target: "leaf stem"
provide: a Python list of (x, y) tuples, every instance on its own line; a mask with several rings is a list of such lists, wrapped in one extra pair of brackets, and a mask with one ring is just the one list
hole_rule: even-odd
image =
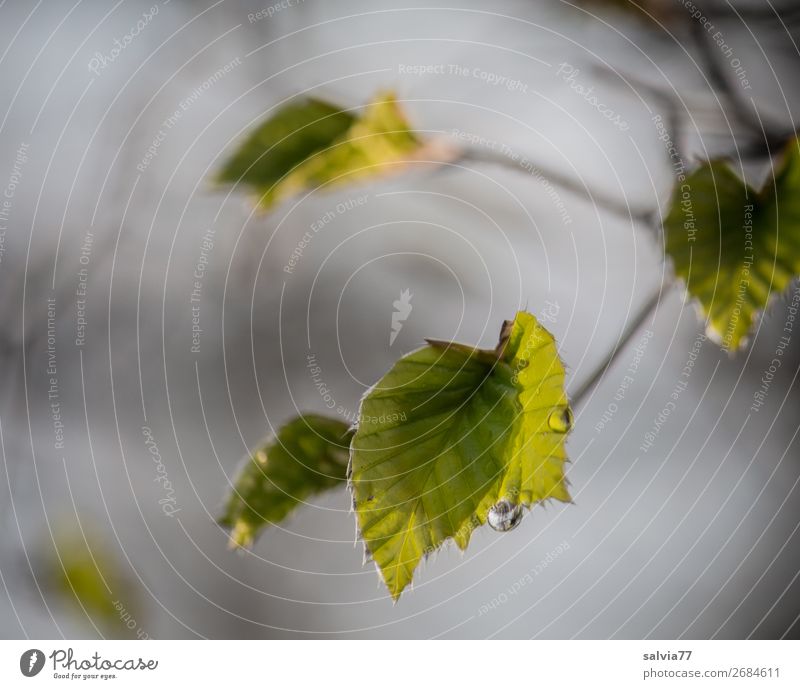
[[(527, 172), (537, 178), (543, 178), (587, 199), (597, 205), (626, 219), (633, 219), (652, 228), (659, 228), (660, 224), (656, 217), (658, 211), (633, 210), (627, 203), (591, 192), (587, 187), (579, 185), (575, 180), (535, 165), (521, 166), (508, 156), (493, 150), (474, 147), (467, 147), (461, 153), (457, 161), (494, 164), (513, 170)], [(618, 355), (650, 316), (654, 317), (665, 285), (659, 285), (658, 289), (640, 308), (632, 320), (628, 322), (615, 346), (588, 378), (571, 397), (573, 407), (580, 405), (588, 394), (597, 384)]]
[(672, 283), (660, 284), (657, 290), (641, 306), (633, 319), (628, 322), (616, 344), (610, 352), (590, 375), (571, 396), (572, 407), (580, 406), (591, 391), (595, 388), (616, 358), (648, 319), (650, 317), (654, 319), (665, 287), (667, 287)]

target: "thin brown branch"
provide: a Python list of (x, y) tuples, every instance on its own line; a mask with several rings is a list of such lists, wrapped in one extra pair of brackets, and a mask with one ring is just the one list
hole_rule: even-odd
[(576, 407), (583, 403), (589, 394), (601, 380), (616, 358), (650, 317), (654, 321), (665, 285), (659, 285), (659, 287), (651, 297), (642, 304), (633, 318), (628, 322), (614, 347), (592, 373), (578, 388), (570, 397), (572, 406)]
[(651, 224), (655, 213), (654, 209), (631, 208), (627, 201), (614, 198), (592, 190), (567, 176), (537, 164), (533, 164), (522, 166), (512, 158), (494, 150), (474, 147), (470, 147), (462, 150), (457, 162), (495, 165), (519, 172), (523, 172), (561, 188), (583, 198), (595, 206), (612, 213), (624, 219)]

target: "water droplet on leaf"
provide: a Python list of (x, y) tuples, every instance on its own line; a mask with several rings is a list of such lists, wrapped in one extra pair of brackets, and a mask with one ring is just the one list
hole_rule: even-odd
[(512, 530), (521, 522), (523, 515), (522, 506), (518, 504), (514, 504), (507, 500), (501, 500), (490, 509), (487, 518), (489, 524), (495, 531), (504, 532)]
[(569, 431), (573, 424), (573, 417), (571, 409), (567, 407), (562, 409), (556, 410), (550, 413), (548, 417), (548, 425), (552, 431), (559, 433), (565, 433)]

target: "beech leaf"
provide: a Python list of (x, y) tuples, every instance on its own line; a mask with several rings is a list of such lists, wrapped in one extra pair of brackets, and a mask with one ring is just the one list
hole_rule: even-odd
[(358, 115), (318, 99), (308, 99), (292, 103), (282, 108), (260, 125), (241, 145), (216, 176), (219, 183), (241, 183), (257, 194), (259, 205), (264, 211), (287, 198), (322, 185), (337, 185), (365, 178), (380, 176), (399, 169), (424, 150), (420, 141), (412, 131), (393, 93), (381, 93)]
[(552, 335), (529, 313), (519, 312), (514, 321), (504, 323), (497, 349), (483, 350), (459, 344), (429, 340), (428, 345), (401, 358), (362, 399), (358, 425), (351, 446), (350, 482), (360, 534), (394, 600), (411, 581), (419, 562), (449, 539), (466, 549), (472, 530), (488, 521), (498, 530), (507, 530), (517, 524), (524, 508), (548, 499), (570, 501), (564, 472), (566, 435), (572, 425), (572, 415), (564, 388), (565, 372)]
[(134, 632), (141, 636), (142, 632), (132, 615), (140, 615), (138, 592), (113, 551), (109, 548), (99, 532), (82, 526), (74, 529), (59, 525), (55, 533), (52, 552), (45, 551), (43, 584), (52, 592), (75, 607), (81, 618), (85, 618), (96, 632), (122, 638), (132, 637)]
[(280, 522), (302, 501), (325, 490), (343, 485), (346, 479), (350, 434), (347, 423), (310, 413), (296, 418), (286, 424), (245, 462), (236, 479), (219, 523), (231, 530), (231, 545), (241, 547), (249, 547), (260, 531), (270, 524)]
[(700, 310), (707, 321), (707, 335), (727, 351), (735, 351), (745, 346), (754, 324), (773, 299), (787, 288), (800, 271), (800, 150), (797, 139), (792, 139), (773, 178), (759, 192), (745, 184), (726, 162), (718, 161), (705, 163), (676, 188), (669, 213), (664, 223), (667, 254), (671, 257), (676, 275), (683, 280), (690, 295), (697, 299)]

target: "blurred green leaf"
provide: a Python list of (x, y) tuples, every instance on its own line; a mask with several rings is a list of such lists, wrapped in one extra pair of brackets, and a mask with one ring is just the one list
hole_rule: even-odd
[(530, 314), (520, 311), (513, 322), (505, 322), (497, 349), (482, 350), (463, 345), (436, 341), (401, 358), (362, 400), (358, 428), (351, 444), (351, 483), (359, 528), (369, 554), (375, 561), (395, 601), (411, 580), (419, 561), (451, 537), (462, 550), (467, 547), (472, 531), (493, 513), (490, 522), (503, 524), (502, 530), (514, 527), (523, 507), (551, 498), (570, 501), (564, 474), (565, 438), (573, 421), (564, 387), (565, 372), (551, 334)]
[(704, 164), (675, 189), (669, 213), (664, 223), (667, 254), (671, 257), (676, 275), (684, 281), (690, 295), (698, 300), (700, 309), (707, 322), (707, 335), (727, 350), (735, 351), (744, 346), (754, 323), (775, 296), (786, 290), (793, 278), (800, 273), (800, 152), (797, 139), (792, 139), (773, 178), (758, 192), (745, 184), (725, 162), (713, 161)]
[(54, 593), (76, 605), (81, 617), (85, 617), (102, 633), (113, 638), (131, 638), (138, 629), (138, 621), (129, 626), (132, 613), (138, 606), (136, 590), (122, 571), (116, 559), (104, 545), (98, 536), (78, 530), (72, 532), (61, 532), (56, 536), (55, 545), (56, 552), (48, 559), (46, 583)]
[(384, 175), (403, 166), (421, 146), (419, 141), (410, 128), (393, 94), (381, 93), (357, 116), (321, 100), (311, 99), (287, 105), (269, 118), (250, 135), (223, 167), (217, 178), (220, 183), (242, 183), (257, 193), (259, 206), (265, 210), (287, 198), (325, 184), (338, 185), (359, 179)]
[(219, 523), (231, 530), (231, 544), (240, 547), (250, 546), (261, 529), (268, 525), (282, 521), (297, 505), (313, 495), (345, 483), (351, 433), (347, 424), (339, 420), (308, 414), (294, 419), (288, 423), (247, 461), (238, 474)]

